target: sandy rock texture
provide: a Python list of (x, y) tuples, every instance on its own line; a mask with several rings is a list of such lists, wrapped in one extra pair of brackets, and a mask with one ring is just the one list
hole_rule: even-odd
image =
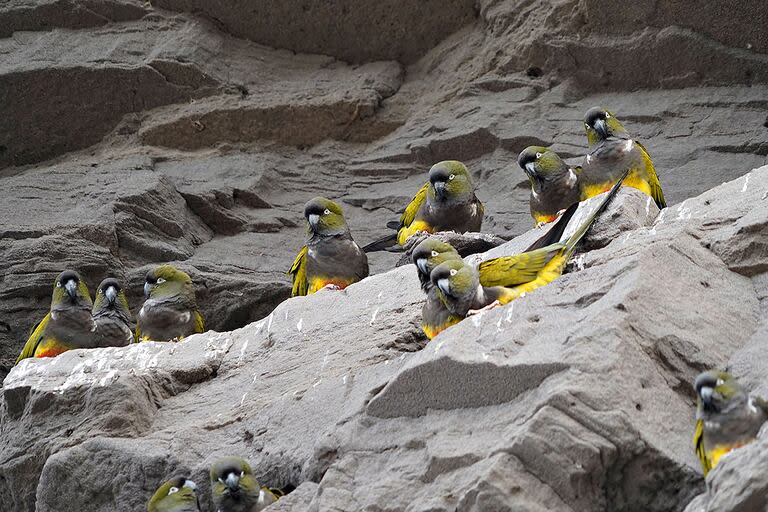
[[(66, 505), (82, 512), (139, 511), (164, 475), (188, 470), (201, 485), (202, 500), (210, 510), (206, 468), (218, 456), (240, 453), (251, 460), (262, 483), (298, 488), (278, 509), (296, 511), (453, 510), (681, 511), (706, 487), (691, 445), (694, 417), (693, 377), (702, 369), (731, 363), (744, 383), (768, 383), (765, 370), (754, 356), (754, 337), (765, 331), (763, 277), (768, 263), (767, 166), (658, 213), (639, 191), (622, 190), (590, 237), (592, 250), (578, 254), (569, 274), (509, 305), (466, 320), (427, 343), (417, 326), (423, 297), (412, 264), (381, 273), (339, 292), (328, 291), (285, 301), (264, 319), (232, 332), (197, 334), (178, 344), (148, 343), (121, 348), (68, 352), (54, 359), (26, 360), (5, 378), (0, 406), (0, 490), (2, 511), (59, 511)], [(765, 500), (765, 485), (729, 475), (758, 468), (764, 442), (729, 456), (708, 478), (712, 502), (744, 500), (742, 487)], [(514, 253), (541, 233), (536, 230), (490, 251), (485, 257)], [(636, 227), (618, 233), (609, 229), (616, 217), (633, 220)], [(746, 469), (729, 461), (753, 454)]]
[[(768, 14), (761, 0), (638, 1), (619, 7), (610, 0), (466, 0), (310, 2), (303, 0), (7, 0), (0, 5), (0, 375), (7, 375), (31, 328), (47, 311), (53, 279), (65, 267), (81, 271), (92, 289), (108, 274), (127, 282), (130, 304), (139, 309), (143, 276), (151, 265), (170, 261), (192, 275), (210, 332), (176, 346), (153, 344), (24, 363), (3, 382), (0, 422), (0, 511), (95, 510), (141, 510), (152, 488), (172, 469), (190, 469), (207, 494), (204, 469), (214, 457), (235, 451), (249, 456), (269, 485), (297, 485), (279, 510), (683, 510), (698, 493), (689, 510), (747, 510), (764, 502), (765, 483), (742, 475), (764, 463), (765, 440), (728, 458), (704, 485), (690, 447), (694, 375), (705, 367), (728, 365), (749, 387), (768, 396), (764, 299), (767, 295), (766, 168), (768, 158)], [(548, 144), (574, 164), (585, 154), (582, 114), (596, 104), (613, 110), (654, 159), (670, 207), (661, 211), (624, 191), (562, 280), (516, 303), (461, 325), (426, 347), (417, 325), (422, 297), (410, 266), (394, 269), (401, 255), (385, 252), (371, 255), (372, 278), (344, 292), (286, 301), (291, 287), (285, 272), (304, 241), (303, 203), (319, 194), (339, 201), (359, 244), (382, 237), (437, 160), (458, 158), (469, 166), (486, 209), (483, 231), (499, 254), (518, 251), (533, 241), (526, 179), (515, 163), (518, 152), (530, 144)]]

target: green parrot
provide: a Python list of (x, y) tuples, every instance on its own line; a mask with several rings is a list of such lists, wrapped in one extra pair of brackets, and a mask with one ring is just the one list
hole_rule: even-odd
[(754, 441), (761, 427), (768, 417), (768, 402), (758, 397), (749, 397), (734, 378), (726, 372), (712, 370), (701, 373), (695, 380), (694, 387), (697, 397), (697, 407), (696, 424), (693, 442), (705, 476), (715, 467), (723, 457), (731, 451)]
[(116, 347), (125, 346), (134, 342), (133, 328), (134, 324), (132, 315), (122, 287), (115, 278), (107, 278), (100, 283), (96, 293), (92, 314), (96, 327), (95, 335), (97, 347)]
[(288, 273), (292, 276), (292, 296), (301, 296), (311, 294), (324, 288), (342, 289), (367, 277), (369, 273), (367, 256), (353, 239), (340, 206), (331, 200), (321, 197), (317, 197), (306, 203), (304, 213), (307, 223), (307, 244), (301, 249)]
[(278, 500), (279, 496), (269, 489), (258, 484), (249, 465), (244, 459), (237, 457), (226, 457), (215, 461), (210, 470), (210, 478), (213, 502), (217, 512), (259, 512), (269, 505)]
[(138, 321), (136, 329), (136, 340), (141, 341), (177, 341), (192, 334), (205, 332), (204, 320), (197, 307), (194, 287), (190, 276), (184, 272), (170, 265), (166, 264), (157, 267), (147, 273), (144, 287), (145, 301), (138, 314)]
[(147, 512), (200, 512), (199, 501), (197, 494), (197, 485), (186, 476), (176, 476), (167, 481), (158, 488), (148, 503), (147, 508)]
[(396, 244), (403, 246), (410, 237), (420, 232), (433, 233), (441, 231), (454, 231), (459, 233), (480, 231), (485, 208), (475, 195), (470, 175), (465, 165), (458, 161), (442, 161), (432, 166), (429, 172), (428, 181), (421, 188), (405, 209), (398, 222), (392, 222), (387, 225), (398, 232), (364, 246), (363, 251), (368, 252), (383, 250)]
[(74, 271), (68, 270), (61, 273), (55, 281), (52, 296), (50, 311), (33, 329), (21, 353), (16, 360), (16, 365), (22, 360), (28, 358), (54, 357), (68, 350), (80, 348), (89, 348), (94, 346), (94, 333), (96, 326), (91, 314), (92, 304), (91, 298), (86, 285), (79, 274)]
[[(454, 324), (456, 318), (463, 319), (480, 311), (508, 303), (530, 292), (551, 282), (560, 276), (578, 244), (597, 218), (617, 193), (625, 174), (617, 182), (595, 210), (564, 243), (558, 243), (514, 256), (498, 258), (481, 262), (477, 268), (459, 259), (449, 259), (438, 265), (433, 269), (430, 275), (431, 285), (437, 289), (437, 296), (451, 314), (452, 323), (437, 325), (433, 331), (435, 335)], [(422, 324), (434, 326), (436, 322), (429, 318), (422, 318)]]
[(627, 186), (638, 189), (651, 197), (661, 210), (666, 204), (661, 186), (652, 161), (644, 147), (632, 138), (620, 122), (611, 112), (599, 107), (592, 107), (585, 115), (584, 124), (589, 145), (589, 152), (585, 157), (579, 177), (580, 199), (585, 200), (608, 190), (627, 169), (630, 173), (623, 183)]
[(528, 177), (531, 185), (530, 206), (530, 211), (535, 223), (539, 225), (555, 221), (560, 213), (572, 205), (580, 201), (580, 192), (578, 182), (578, 176), (581, 171), (581, 167), (570, 167), (553, 151), (541, 146), (529, 146), (518, 155), (518, 164)]

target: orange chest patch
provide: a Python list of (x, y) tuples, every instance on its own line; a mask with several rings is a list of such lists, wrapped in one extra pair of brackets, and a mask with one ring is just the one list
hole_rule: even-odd
[(535, 215), (534, 213), (534, 219), (537, 224), (540, 223), (550, 223), (556, 220), (557, 216), (555, 215), (548, 215), (536, 213)]
[(431, 340), (443, 331), (456, 324), (460, 322), (463, 319), (456, 317), (452, 316), (443, 324), (439, 326), (422, 324), (422, 329), (426, 336)]
[(34, 355), (35, 358), (55, 357), (69, 350), (69, 347), (62, 345), (55, 341), (43, 341), (36, 349)]
[(308, 294), (312, 294), (328, 285), (334, 285), (342, 289), (346, 288), (355, 281), (350, 280), (346, 280), (337, 278), (327, 277), (317, 277), (310, 280)]

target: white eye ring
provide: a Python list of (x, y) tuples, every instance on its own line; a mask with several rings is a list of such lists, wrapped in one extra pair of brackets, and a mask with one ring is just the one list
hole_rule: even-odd
[(536, 159), (540, 159), (542, 157), (542, 153), (538, 152), (536, 154)]
[(57, 281), (56, 286), (58, 288), (60, 288), (62, 285), (60, 281)]
[(329, 209), (325, 209), (324, 212), (325, 215), (329, 215), (331, 213)]
[(156, 284), (161, 284), (167, 281), (163, 278), (158, 278), (156, 282)]
[(180, 490), (176, 487), (170, 487), (168, 495), (176, 493)]
[(458, 271), (455, 269), (451, 269), (450, 271), (450, 275), (453, 276), (455, 276), (456, 275)]
[(454, 174), (450, 174), (448, 178), (449, 180), (453, 180), (455, 177), (455, 175)]
[(611, 117), (610, 113), (605, 112), (607, 113), (605, 115), (606, 119), (607, 119)]
[(433, 250), (432, 252), (431, 250), (431, 256), (433, 257), (437, 257), (439, 253), (438, 252)]
[(244, 475), (244, 471), (241, 471), (240, 476), (241, 477), (245, 476)]
[(722, 379), (718, 379), (716, 382), (716, 386), (720, 386), (724, 384), (724, 380)]

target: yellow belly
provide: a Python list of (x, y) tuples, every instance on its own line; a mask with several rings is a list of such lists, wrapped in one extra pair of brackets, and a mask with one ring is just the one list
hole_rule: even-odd
[(443, 331), (456, 324), (460, 322), (462, 319), (454, 316), (450, 316), (444, 324), (437, 326), (422, 324), (422, 328), (427, 337), (431, 340)]
[[(615, 182), (613, 181), (606, 181), (608, 182), (594, 184), (590, 184), (582, 186), (581, 193), (581, 200), (583, 201), (590, 198), (609, 191)], [(652, 196), (651, 188), (647, 181), (639, 175), (638, 171), (632, 171), (624, 181), (623, 185), (634, 188), (641, 191), (647, 195)]]
[(309, 280), (309, 285), (307, 294), (311, 294), (329, 285), (334, 285), (342, 289), (343, 289), (356, 281), (349, 279), (345, 279), (323, 276), (318, 276)]
[(415, 221), (409, 226), (401, 228), (398, 232), (397, 240), (399, 245), (404, 245), (408, 238), (421, 231), (432, 233), (434, 232), (434, 228), (427, 223), (423, 221)]
[(534, 213), (533, 216), (534, 219), (536, 224), (543, 223), (549, 223), (554, 221), (558, 217), (555, 215), (549, 215), (538, 213)]
[(707, 456), (709, 459), (711, 468), (714, 469), (719, 462), (721, 458), (733, 450), (749, 444), (748, 442), (741, 442), (739, 443), (723, 445), (717, 445), (712, 449), (707, 451)]

